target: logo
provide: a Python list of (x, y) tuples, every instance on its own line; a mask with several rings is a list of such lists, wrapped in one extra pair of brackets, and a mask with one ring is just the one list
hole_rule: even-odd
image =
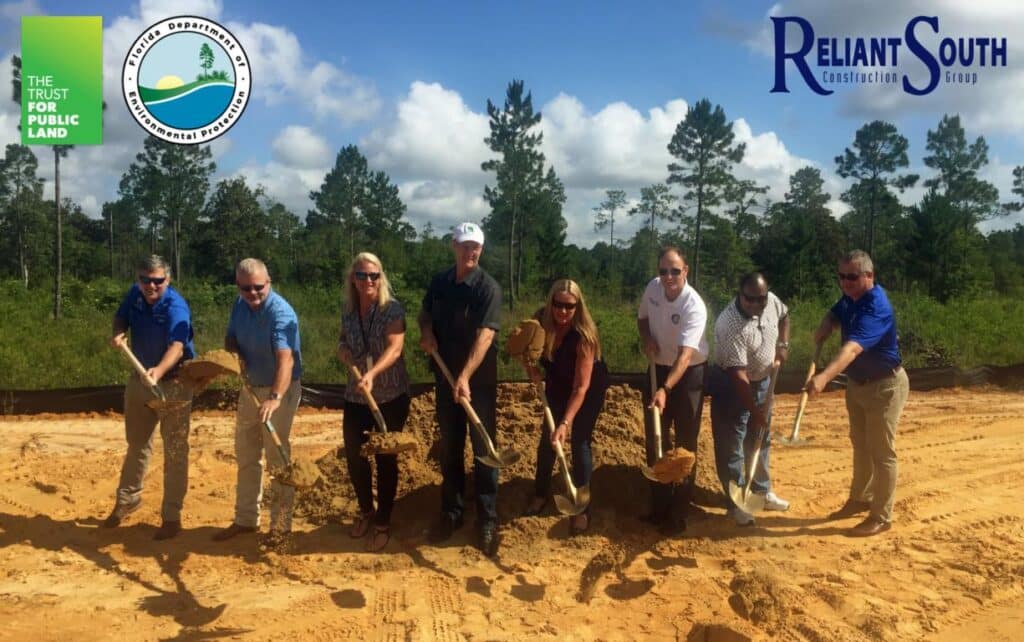
[(671, 315), (671, 321), (673, 325), (678, 325), (681, 319), (680, 314), (676, 313), (675, 313)]
[[(1003, 37), (940, 37), (939, 17), (917, 16), (908, 22), (901, 37), (893, 35), (866, 37), (817, 37), (810, 22), (800, 17), (772, 17), (775, 43), (775, 79), (771, 93), (787, 93), (786, 62), (791, 62), (811, 90), (820, 95), (831, 95), (835, 91), (826, 87), (838, 85), (892, 85), (911, 95), (922, 96), (931, 93), (939, 84), (974, 85), (979, 81), (978, 68), (1007, 66), (1007, 39)], [(912, 79), (908, 74), (898, 72), (897, 67), (901, 60), (912, 63), (906, 67), (919, 73)], [(787, 42), (787, 27), (791, 25), (799, 29), (797, 43)], [(813, 72), (808, 58), (818, 67)], [(925, 45), (933, 41), (938, 43), (932, 47)]]
[(250, 98), (251, 76), (248, 58), (239, 41), (224, 27), (210, 20), (194, 16), (175, 16), (150, 25), (132, 44), (124, 63), (122, 74), (122, 86), (125, 102), (134, 119), (150, 134), (168, 142), (182, 144), (199, 144), (209, 142), (227, 132), (240, 118)]

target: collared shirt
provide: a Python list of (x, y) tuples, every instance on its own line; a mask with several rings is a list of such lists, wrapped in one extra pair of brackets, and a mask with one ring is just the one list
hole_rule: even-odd
[(898, 345), (897, 331), (894, 311), (883, 288), (876, 284), (855, 302), (844, 294), (830, 310), (840, 324), (843, 342), (852, 341), (860, 345), (863, 350), (845, 370), (847, 376), (856, 381), (862, 381), (882, 377), (900, 365), (902, 360)]
[[(424, 311), (431, 319), (433, 332), (438, 344), (439, 354), (453, 375), (457, 376), (466, 363), (479, 329), (488, 328), (497, 332), (500, 328), (501, 290), (496, 281), (482, 269), (476, 266), (461, 283), (456, 281), (456, 269), (453, 267), (434, 276), (424, 297), (422, 305)], [(497, 341), (493, 341), (472, 379), (472, 383), (489, 385), (497, 382)], [(439, 372), (435, 372), (438, 382), (444, 381)]]
[(724, 369), (745, 368), (750, 381), (760, 381), (769, 375), (774, 361), (779, 334), (780, 321), (788, 315), (788, 309), (774, 293), (769, 292), (765, 308), (760, 316), (746, 317), (738, 306), (738, 300), (734, 299), (718, 316), (715, 326), (715, 362)]
[[(132, 351), (146, 369), (152, 368), (159, 364), (171, 343), (182, 342), (184, 349), (181, 361), (193, 358), (195, 354), (191, 316), (188, 304), (174, 288), (169, 285), (159, 300), (151, 306), (147, 302), (137, 282), (130, 289), (116, 312), (116, 316), (130, 332), (130, 341)], [(169, 372), (177, 370), (176, 364)]]
[(659, 351), (655, 360), (658, 365), (671, 366), (677, 359), (680, 347), (691, 347), (695, 351), (690, 362), (690, 366), (698, 365), (708, 360), (709, 348), (705, 333), (707, 321), (707, 308), (700, 296), (688, 283), (684, 283), (681, 293), (672, 301), (667, 300), (659, 277), (655, 277), (646, 287), (639, 306), (638, 319), (648, 319), (651, 334), (658, 343)]
[[(341, 331), (344, 343), (349, 349), (361, 372), (365, 373), (369, 366), (365, 363), (370, 356), (375, 361), (379, 360), (387, 345), (386, 330), (395, 320), (401, 320), (403, 332), (405, 328), (405, 310), (399, 301), (392, 299), (385, 308), (378, 310), (374, 304), (367, 319), (361, 325), (358, 310), (343, 313)], [(378, 404), (388, 402), (408, 392), (409, 382), (403, 355), (399, 354), (397, 361), (375, 377), (372, 394)], [(345, 392), (346, 401), (365, 404), (366, 400), (356, 385), (356, 381), (350, 372)]]
[(298, 319), (293, 309), (283, 297), (271, 290), (266, 299), (254, 312), (243, 299), (238, 297), (232, 309), (227, 332), (227, 337), (233, 337), (238, 343), (241, 357), (245, 362), (247, 375), (251, 384), (255, 386), (273, 386), (277, 365), (276, 350), (290, 349), (293, 353), (294, 361), (291, 381), (301, 379), (302, 367)]

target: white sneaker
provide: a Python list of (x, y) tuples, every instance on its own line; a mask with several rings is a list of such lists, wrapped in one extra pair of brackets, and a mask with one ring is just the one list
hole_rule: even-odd
[(754, 524), (754, 516), (751, 514), (737, 507), (735, 507), (730, 509), (729, 515), (735, 522), (738, 527), (750, 526)]
[(787, 511), (790, 506), (790, 502), (779, 497), (770, 491), (765, 494), (765, 501), (764, 510), (771, 511)]

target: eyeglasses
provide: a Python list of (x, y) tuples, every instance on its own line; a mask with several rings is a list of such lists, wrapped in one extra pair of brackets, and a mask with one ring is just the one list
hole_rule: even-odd
[(568, 311), (574, 310), (577, 306), (577, 303), (571, 303), (559, 301), (552, 301), (551, 303), (552, 307), (558, 309)]
[(244, 285), (238, 284), (238, 288), (243, 291), (248, 292), (262, 292), (267, 284), (263, 283), (264, 284), (260, 284)]
[(158, 286), (162, 285), (166, 281), (166, 277), (151, 277), (140, 275), (139, 274), (138, 279), (141, 284), (148, 285), (152, 284)]
[(683, 271), (681, 268), (660, 268), (658, 272), (660, 276), (666, 276), (670, 275), (674, 277), (677, 277), (681, 275)]
[(837, 275), (840, 280), (850, 281), (854, 281), (858, 280), (863, 273), (862, 272), (852, 273), (848, 273), (838, 272)]
[(370, 280), (371, 282), (375, 282), (381, 277), (381, 273), (377, 272), (373, 272), (355, 271), (354, 275), (356, 279), (361, 281)]
[(767, 295), (749, 295), (745, 293), (741, 293), (742, 298), (748, 302), (761, 304), (766, 303), (768, 298)]

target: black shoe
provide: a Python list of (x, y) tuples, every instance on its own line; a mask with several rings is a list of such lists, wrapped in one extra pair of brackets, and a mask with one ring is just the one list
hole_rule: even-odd
[(141, 505), (141, 497), (134, 502), (126, 504), (117, 503), (111, 513), (101, 525), (105, 528), (114, 528), (120, 525), (124, 518), (139, 509)]
[(500, 541), (497, 524), (490, 522), (482, 525), (480, 529), (479, 538), (479, 547), (485, 556), (490, 557), (494, 557), (498, 552)]
[(155, 533), (153, 539), (158, 541), (170, 539), (175, 537), (180, 533), (182, 529), (180, 521), (170, 521), (164, 520), (161, 526)]
[(213, 535), (212, 539), (219, 542), (226, 541), (231, 539), (239, 535), (244, 534), (255, 533), (258, 529), (255, 527), (242, 526), (235, 523), (233, 523), (227, 527), (222, 529)]
[(866, 512), (870, 511), (870, 502), (864, 501), (858, 501), (850, 499), (839, 509), (829, 514), (827, 519), (832, 520), (842, 519)]
[(658, 530), (663, 536), (670, 537), (677, 537), (682, 535), (686, 530), (687, 524), (686, 519), (672, 516), (670, 516), (659, 523)]
[(534, 497), (520, 516), (525, 517), (539, 516), (546, 510), (548, 503), (548, 499), (546, 498)]
[(427, 540), (432, 543), (441, 543), (451, 538), (455, 531), (463, 526), (463, 520), (461, 516), (457, 518), (448, 513), (443, 513), (437, 523), (432, 527)]

